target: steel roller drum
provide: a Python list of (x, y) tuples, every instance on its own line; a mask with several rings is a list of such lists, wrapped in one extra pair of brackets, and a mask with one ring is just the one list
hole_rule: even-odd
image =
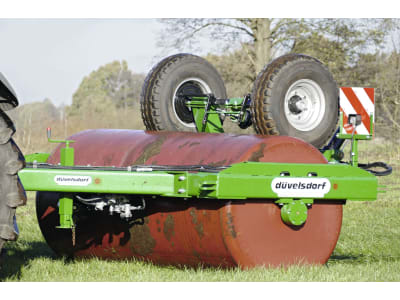
[[(342, 220), (342, 204), (317, 202), (309, 208), (307, 222), (300, 227), (288, 226), (281, 220), (279, 207), (269, 199), (241, 201), (199, 199), (185, 201), (181, 199), (165, 198), (149, 198), (146, 202), (146, 208), (136, 220), (128, 222), (117, 216), (110, 216), (108, 212), (90, 211), (79, 205), (74, 213), (76, 225), (76, 239), (73, 247), (71, 230), (55, 228), (59, 223), (57, 204), (60, 195), (56, 193), (40, 192), (37, 196), (37, 214), (41, 230), (48, 244), (57, 254), (78, 257), (97, 257), (118, 259), (133, 258), (148, 260), (158, 264), (176, 265), (233, 267), (238, 266), (244, 268), (262, 265), (273, 266), (296, 264), (322, 264), (327, 261), (335, 247), (340, 231)], [(298, 163), (327, 163), (322, 154), (314, 147), (298, 139), (284, 136), (262, 136), (198, 133), (178, 132), (150, 132), (127, 130), (86, 130), (70, 137), (75, 143), (75, 165), (110, 166), (126, 166), (142, 164), (151, 165), (202, 165), (223, 166), (244, 161)], [(49, 163), (59, 163), (59, 146), (49, 159)]]

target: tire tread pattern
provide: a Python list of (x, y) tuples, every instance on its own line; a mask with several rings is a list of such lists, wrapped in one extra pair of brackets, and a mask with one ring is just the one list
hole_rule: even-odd
[(159, 119), (160, 114), (159, 111), (159, 102), (162, 100), (154, 96), (157, 94), (157, 83), (160, 79), (161, 73), (166, 73), (165, 69), (184, 57), (190, 54), (181, 53), (174, 55), (170, 56), (162, 60), (156, 65), (155, 65), (147, 75), (144, 81), (141, 92), (140, 99), (141, 115), (146, 129), (151, 131), (162, 130), (160, 127), (161, 122)]
[[(164, 100), (160, 91), (162, 82), (167, 79), (173, 69), (178, 65), (185, 65), (186, 63), (197, 62), (204, 64), (213, 69), (217, 75), (218, 71), (206, 60), (198, 56), (186, 53), (180, 53), (168, 57), (162, 60), (156, 65), (151, 70), (146, 77), (143, 85), (140, 98), (141, 110), (141, 115), (146, 129), (152, 131), (162, 131), (168, 129), (161, 116), (161, 104)], [(223, 96), (221, 97), (226, 97), (226, 91)]]
[[(278, 135), (280, 134), (276, 126), (276, 120), (273, 119), (272, 114), (269, 108), (271, 107), (271, 93), (276, 83), (276, 75), (284, 68), (288, 68), (300, 60), (307, 61), (313, 61), (319, 63), (329, 74), (329, 71), (325, 65), (315, 58), (302, 54), (292, 53), (279, 57), (266, 65), (256, 78), (252, 92), (252, 100), (251, 104), (252, 118), (252, 123), (257, 134), (270, 135)], [(328, 139), (335, 132), (336, 126), (327, 138)]]
[(14, 229), (14, 218), (17, 206), (25, 205), (27, 200), (25, 192), (17, 174), (19, 170), (25, 167), (25, 161), (22, 153), (12, 138), (15, 131), (13, 123), (6, 113), (0, 109), (0, 250), (6, 241), (15, 241), (18, 236)]

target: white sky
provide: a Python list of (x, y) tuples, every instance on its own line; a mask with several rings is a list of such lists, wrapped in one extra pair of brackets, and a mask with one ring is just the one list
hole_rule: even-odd
[[(0, 69), (14, 88), (21, 104), (50, 98), (55, 104), (70, 104), (74, 93), (84, 77), (101, 66), (114, 60), (126, 60), (130, 69), (134, 72), (146, 73), (159, 59), (160, 49), (156, 49), (157, 33), (161, 28), (162, 24), (156, 21), (155, 17), (331, 17), (382, 17), (381, 11), (389, 13), (388, 17), (397, 17), (389, 14), (399, 10), (391, 10), (384, 2), (391, 0), (381, 0), (380, 5), (372, 10), (365, 8), (377, 2), (340, 0), (328, 3), (316, 0), (280, 0), (271, 6), (270, 1), (254, 0), (201, 0), (201, 3), (193, 0), (144, 1), (104, 0), (91, 1), (75, 0), (64, 1), (44, 0), (20, 0), (3, 3), (0, 13)], [(209, 46), (204, 43), (204, 50)], [(363, 7), (364, 11), (356, 8)], [(79, 19), (65, 19), (73, 17)], [(322, 2), (324, 7), (319, 6)]]
[(155, 57), (158, 52), (156, 48), (156, 34), (162, 25), (154, 19), (106, 19), (100, 20), (88, 19), (84, 20), (62, 19), (50, 19), (6, 20), (2, 19), (0, 23), (1, 46), (0, 51), (0, 69), (14, 88), (21, 104), (33, 101), (40, 101), (47, 97), (57, 104), (64, 103), (69, 104), (72, 99), (72, 95), (79, 85), (84, 76), (103, 65), (114, 60), (126, 60), (130, 69), (137, 73), (146, 73), (155, 62)]

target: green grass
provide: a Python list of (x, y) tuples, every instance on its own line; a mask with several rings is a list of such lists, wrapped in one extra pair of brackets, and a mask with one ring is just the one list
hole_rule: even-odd
[(286, 269), (275, 269), (257, 268), (249, 270), (232, 269), (160, 267), (149, 263), (134, 260), (120, 261), (105, 261), (98, 259), (74, 260), (70, 261), (57, 257), (47, 246), (41, 234), (36, 221), (34, 202), (31, 193), (28, 205), (17, 210), (17, 217), (21, 233), (18, 242), (6, 244), (7, 254), (3, 259), (2, 269), (0, 271), (0, 281), (50, 281), (54, 282), (75, 281), (206, 281), (319, 281), (400, 281), (400, 179), (398, 175), (400, 156), (400, 146), (376, 142), (361, 144), (360, 162), (384, 161), (392, 164), (394, 170), (391, 176), (379, 178), (379, 183), (387, 186), (387, 193), (379, 195), (378, 201), (367, 203), (349, 203), (345, 205), (342, 230), (337, 246), (327, 264), (322, 266), (293, 266)]

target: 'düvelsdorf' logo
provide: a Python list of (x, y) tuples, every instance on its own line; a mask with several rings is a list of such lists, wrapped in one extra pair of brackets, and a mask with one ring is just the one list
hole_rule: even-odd
[(277, 177), (272, 180), (271, 185), (271, 189), (280, 197), (310, 198), (323, 198), (325, 194), (329, 192), (331, 188), (331, 184), (329, 180), (325, 178), (315, 178), (311, 177), (307, 178), (283, 177)]
[(68, 175), (67, 175), (55, 175), (54, 180), (57, 185), (70, 186), (86, 186), (92, 183), (92, 178), (89, 176)]

